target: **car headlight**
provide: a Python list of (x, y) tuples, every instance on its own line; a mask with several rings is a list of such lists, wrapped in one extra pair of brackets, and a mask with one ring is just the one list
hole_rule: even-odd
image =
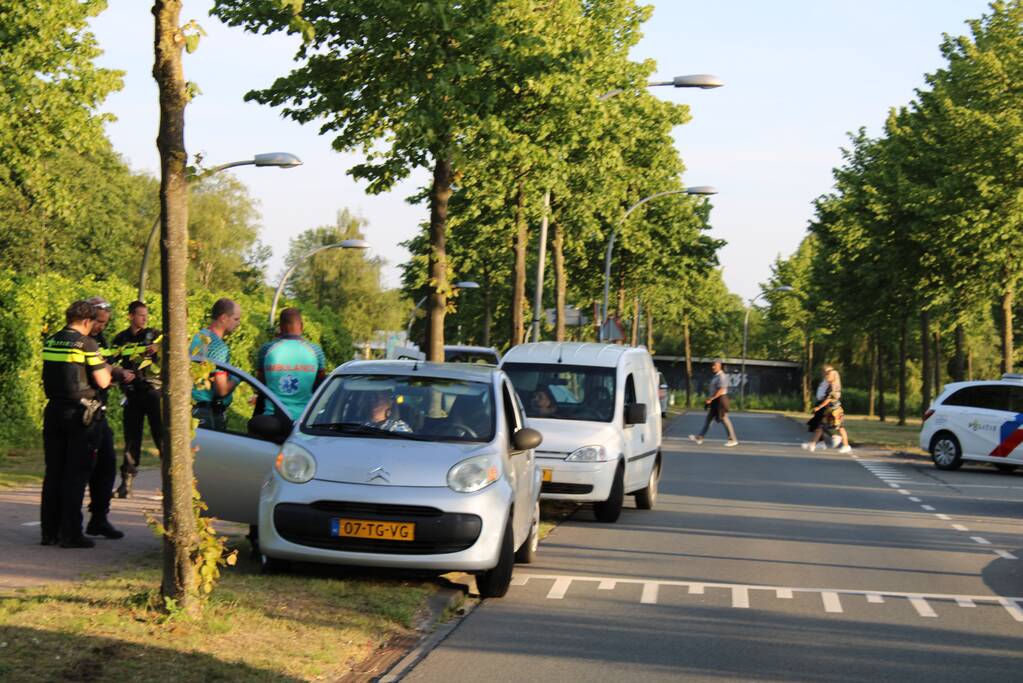
[(316, 460), (306, 449), (291, 443), (285, 443), (275, 461), (275, 468), (286, 481), (299, 484), (308, 482), (314, 477), (316, 470)]
[(588, 445), (577, 449), (566, 458), (566, 461), (573, 462), (604, 462), (608, 460), (607, 451), (604, 446), (596, 445)]
[(449, 471), (447, 477), (448, 486), (456, 492), (469, 493), (481, 490), (499, 479), (500, 469), (498, 459), (491, 455), (480, 455), (462, 461), (453, 466)]

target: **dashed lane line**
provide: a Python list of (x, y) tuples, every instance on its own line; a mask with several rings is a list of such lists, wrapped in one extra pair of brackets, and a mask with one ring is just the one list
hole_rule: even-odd
[(976, 536), (970, 536), (971, 540), (981, 545), (991, 545), (991, 542), (986, 539), (982, 537)]
[(513, 575), (512, 586), (524, 586), (533, 581), (552, 581), (546, 599), (562, 600), (574, 584), (598, 584), (598, 589), (611, 590), (623, 585), (641, 585), (640, 604), (657, 605), (666, 587), (684, 588), (689, 595), (705, 595), (709, 588), (729, 592), (733, 609), (750, 609), (752, 595), (773, 593), (777, 599), (792, 599), (795, 594), (818, 594), (825, 613), (844, 614), (843, 598), (862, 597), (870, 604), (885, 604), (887, 599), (906, 600), (921, 618), (937, 618), (938, 616), (931, 603), (945, 603), (972, 609), (979, 604), (1001, 606), (1014, 621), (1023, 623), (1023, 597), (1012, 597), (981, 595), (967, 595), (826, 588), (795, 587), (667, 580), (523, 573)]

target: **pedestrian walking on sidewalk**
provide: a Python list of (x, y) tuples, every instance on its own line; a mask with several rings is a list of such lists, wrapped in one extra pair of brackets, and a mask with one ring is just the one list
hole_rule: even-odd
[(723, 369), (722, 361), (717, 360), (712, 363), (713, 376), (709, 386), (709, 396), (705, 401), (707, 408), (707, 415), (702, 429), (698, 435), (689, 434), (689, 439), (701, 445), (712, 422), (719, 422), (724, 425), (728, 438), (724, 446), (730, 447), (737, 446), (738, 443), (733, 426), (728, 416), (729, 408), (728, 390), (729, 380)]

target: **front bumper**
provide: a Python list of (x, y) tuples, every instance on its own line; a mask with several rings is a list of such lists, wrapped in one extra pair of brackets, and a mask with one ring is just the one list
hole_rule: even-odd
[[(260, 550), (270, 557), (296, 561), (446, 571), (479, 571), (496, 566), (512, 500), (512, 489), (503, 479), (477, 493), (461, 494), (444, 487), (408, 487), (350, 484), (314, 480), (304, 484), (291, 484), (273, 475), (261, 491), (259, 537)], [(332, 534), (332, 521), (340, 518), (389, 523), (410, 522), (415, 524), (414, 540), (410, 541), (338, 537)]]
[(618, 465), (618, 460), (603, 462), (568, 462), (562, 458), (552, 457), (542, 457), (538, 455), (536, 459), (536, 467), (551, 470), (551, 480), (544, 482), (541, 488), (541, 498), (548, 500), (569, 500), (581, 502), (601, 502), (607, 500)]

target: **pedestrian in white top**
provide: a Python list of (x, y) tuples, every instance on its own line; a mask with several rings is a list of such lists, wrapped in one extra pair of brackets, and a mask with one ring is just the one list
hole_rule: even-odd
[(729, 384), (728, 377), (723, 370), (723, 365), (721, 361), (717, 360), (712, 363), (713, 376), (709, 386), (709, 396), (705, 401), (708, 412), (701, 432), (697, 435), (690, 434), (689, 439), (701, 445), (712, 422), (716, 421), (722, 423), (727, 431), (728, 439), (724, 446), (731, 447), (738, 445), (733, 426), (728, 416), (729, 408), (729, 401), (727, 393)]

